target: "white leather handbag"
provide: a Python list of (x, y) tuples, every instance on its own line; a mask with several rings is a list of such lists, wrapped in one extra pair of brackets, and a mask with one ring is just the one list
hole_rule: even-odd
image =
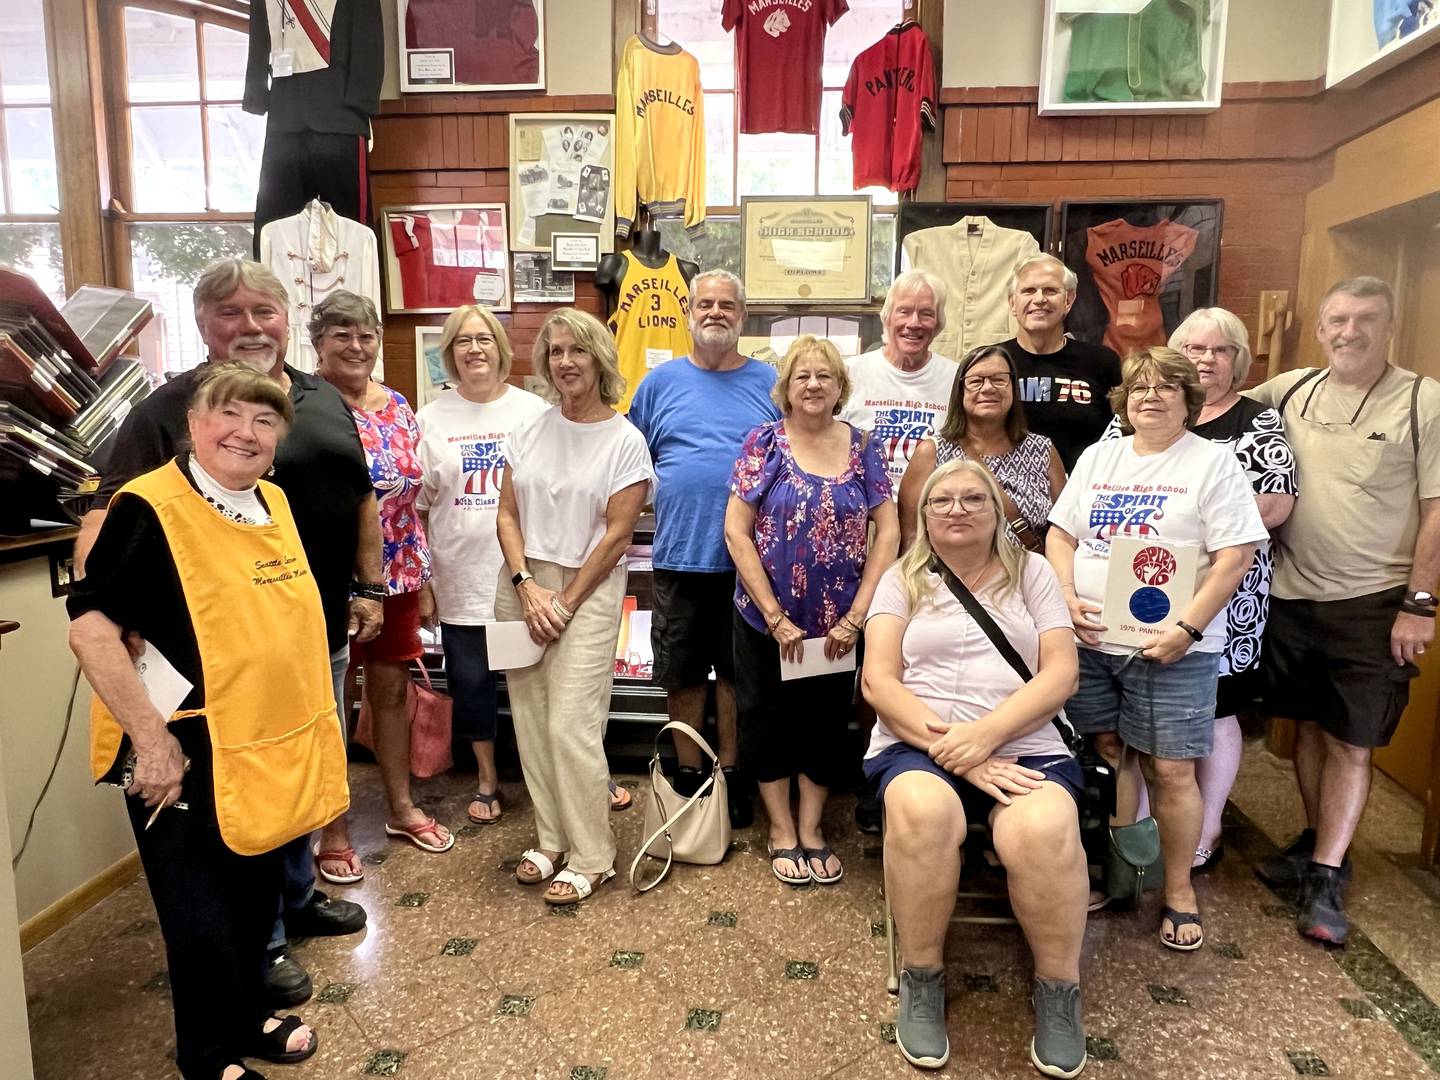
[[(648, 838), (634, 857), (630, 870), (630, 883), (639, 892), (646, 892), (662, 881), (675, 861), (700, 865), (714, 865), (722, 862), (730, 848), (732, 835), (729, 817), (726, 778), (715, 753), (702, 736), (685, 723), (669, 722), (657, 733), (655, 751), (650, 763), (651, 797), (645, 804), (644, 830)], [(685, 799), (678, 795), (664, 774), (659, 749), (659, 739), (673, 729), (692, 739), (710, 759), (710, 774), (691, 798)], [(647, 883), (641, 884), (639, 870), (642, 858), (646, 856), (666, 860), (658, 875)]]

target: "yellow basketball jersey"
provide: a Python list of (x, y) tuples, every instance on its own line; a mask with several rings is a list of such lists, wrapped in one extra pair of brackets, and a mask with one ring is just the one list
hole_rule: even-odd
[(616, 338), (620, 369), (627, 382), (627, 390), (617, 408), (622, 413), (628, 412), (631, 400), (641, 381), (650, 369), (676, 358), (689, 355), (692, 345), (688, 324), (690, 301), (689, 289), (674, 254), (669, 254), (661, 268), (655, 269), (642, 263), (629, 251), (624, 251), (625, 269), (619, 284), (617, 307), (607, 323)]

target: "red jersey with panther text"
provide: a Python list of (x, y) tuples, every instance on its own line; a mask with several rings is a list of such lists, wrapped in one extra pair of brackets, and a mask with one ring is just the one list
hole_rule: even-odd
[(826, 30), (848, 11), (847, 0), (723, 0), (722, 28), (736, 33), (741, 133), (785, 132), (815, 134), (818, 130), (822, 86), (821, 71)]
[(932, 54), (929, 39), (918, 23), (910, 20), (894, 27), (880, 41), (861, 52), (852, 65), (842, 94), (841, 129), (852, 136), (853, 183), (856, 190), (879, 185), (897, 192), (913, 190), (918, 184), (921, 169), (922, 125), (933, 129), (937, 122)]
[(1103, 343), (1123, 358), (1137, 349), (1164, 344), (1167, 338), (1159, 298), (1165, 284), (1193, 253), (1198, 235), (1195, 229), (1166, 219), (1151, 227), (1137, 227), (1120, 218), (1087, 230), (1086, 260), (1110, 317)]

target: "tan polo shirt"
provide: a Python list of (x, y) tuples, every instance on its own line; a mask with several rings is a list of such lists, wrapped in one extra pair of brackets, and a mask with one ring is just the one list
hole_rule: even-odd
[[(1411, 429), (1411, 400), (1417, 373), (1391, 366), (1366, 399), (1366, 390), (1339, 390), (1324, 373), (1304, 383), (1291, 397), (1281, 417), (1297, 462), (1298, 498), (1293, 512), (1276, 533), (1276, 565), (1271, 594), (1282, 599), (1339, 600), (1371, 594), (1408, 582), (1420, 520), (1419, 500), (1440, 497), (1440, 383), (1424, 377), (1418, 394), (1419, 454), (1418, 469)], [(1288, 390), (1313, 368), (1285, 373), (1245, 393), (1250, 398), (1277, 408)]]

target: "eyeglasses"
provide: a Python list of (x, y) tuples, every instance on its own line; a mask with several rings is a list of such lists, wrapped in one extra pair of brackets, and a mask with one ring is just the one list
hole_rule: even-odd
[(378, 334), (371, 332), (361, 332), (357, 334), (349, 330), (339, 329), (329, 331), (330, 342), (342, 348), (348, 348), (353, 343), (357, 343), (363, 348), (368, 349), (375, 346), (379, 340)]
[(992, 505), (989, 496), (981, 493), (970, 493), (959, 497), (947, 496), (937, 496), (927, 499), (925, 505), (926, 511), (937, 516), (945, 516), (955, 512), (957, 507), (967, 514), (978, 514), (986, 511)]
[(987, 386), (998, 388), (1009, 385), (1011, 381), (1010, 374), (1005, 374), (978, 376), (967, 376), (963, 381), (964, 389), (971, 392), (979, 391)]
[(1186, 357), (1192, 360), (1198, 360), (1204, 357), (1207, 353), (1213, 355), (1216, 359), (1234, 360), (1238, 354), (1238, 349), (1232, 345), (1223, 345), (1214, 347), (1191, 344), (1185, 344), (1181, 350)]
[(1179, 394), (1181, 388), (1180, 384), (1169, 382), (1154, 385), (1138, 384), (1130, 386), (1128, 393), (1130, 398), (1143, 400), (1153, 391), (1158, 398), (1172, 398)]
[(453, 341), (453, 347), (466, 353), (473, 348), (485, 349), (496, 344), (496, 339), (493, 335), (487, 334), (457, 336)]

